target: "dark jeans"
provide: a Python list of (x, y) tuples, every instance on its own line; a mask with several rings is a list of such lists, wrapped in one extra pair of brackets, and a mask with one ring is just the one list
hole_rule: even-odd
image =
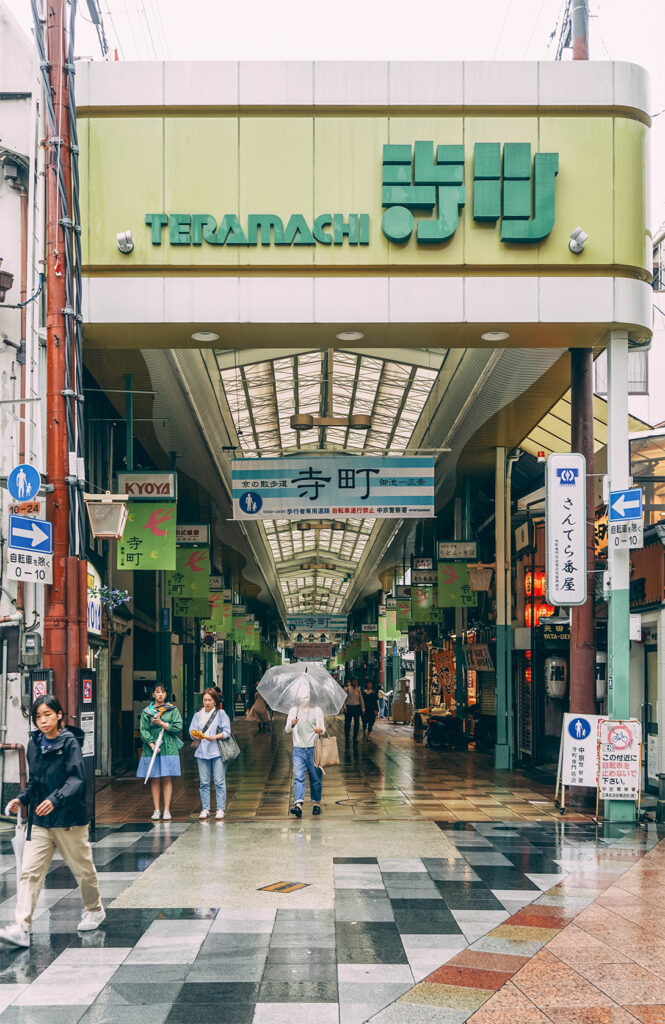
[(376, 716), (375, 712), (373, 711), (366, 711), (364, 715), (362, 716), (363, 720), (363, 728), (368, 734), (372, 731)]
[(359, 731), (359, 726), (361, 714), (361, 709), (359, 705), (347, 706), (345, 709), (345, 721), (344, 723), (345, 739), (348, 742), (351, 726), (352, 719), (354, 724), (353, 741), (357, 740)]

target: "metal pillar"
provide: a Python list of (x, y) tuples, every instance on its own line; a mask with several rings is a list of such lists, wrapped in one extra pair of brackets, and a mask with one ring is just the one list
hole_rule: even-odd
[[(628, 548), (616, 549), (610, 543), (608, 551), (609, 592), (607, 596), (609, 609), (608, 622), (608, 715), (615, 719), (628, 718), (630, 713), (629, 628), (629, 595), (630, 553)], [(628, 335), (626, 330), (616, 330), (609, 333), (607, 349), (608, 361), (608, 474), (610, 491), (630, 487), (630, 475), (628, 429)], [(635, 801), (613, 801), (605, 801), (605, 817), (614, 821), (633, 821), (635, 817)]]
[(586, 507), (587, 532), (586, 537), (588, 581), (588, 595), (585, 604), (572, 609), (570, 652), (570, 712), (595, 714), (595, 591), (593, 570), (595, 561), (594, 532), (595, 503), (594, 498), (594, 442), (593, 419), (593, 357), (591, 349), (571, 349), (571, 450), (585, 456), (587, 470)]
[[(462, 645), (462, 636), (464, 625), (464, 610), (458, 606), (455, 610), (455, 667), (456, 671), (455, 700), (458, 708), (464, 704), (464, 681)], [(462, 497), (456, 497), (454, 504), (454, 540), (462, 540)]]
[(497, 736), (495, 748), (495, 768), (501, 770), (510, 770), (512, 761), (508, 719), (511, 712), (509, 658), (511, 645), (510, 638), (510, 623), (506, 621), (507, 617), (506, 586), (506, 553), (507, 535), (506, 512), (506, 447), (497, 447), (496, 452), (495, 485), (495, 537), (496, 559), (496, 728)]

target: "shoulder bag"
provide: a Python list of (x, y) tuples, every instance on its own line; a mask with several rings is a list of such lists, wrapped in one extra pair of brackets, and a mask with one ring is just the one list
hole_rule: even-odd
[(314, 745), (314, 764), (321, 769), (340, 764), (337, 742), (336, 736), (317, 736)]
[(228, 738), (219, 740), (217, 740), (221, 758), (225, 763), (229, 763), (237, 758), (240, 753), (240, 748), (232, 734)]
[[(218, 713), (218, 709), (215, 709), (208, 719), (203, 727), (200, 731), (205, 734), (211, 723)], [(197, 738), (192, 740), (192, 749), (196, 750), (200, 744), (201, 740)]]

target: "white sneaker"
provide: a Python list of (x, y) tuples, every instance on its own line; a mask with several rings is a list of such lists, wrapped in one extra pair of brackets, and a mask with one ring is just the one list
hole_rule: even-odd
[(0, 930), (0, 943), (5, 945), (25, 948), (30, 946), (30, 933), (23, 930), (18, 924), (10, 924)]
[(217, 820), (221, 820), (225, 818), (225, 813), (223, 809), (218, 809), (215, 816)]
[(210, 811), (206, 809), (202, 809), (202, 810), (199, 815), (199, 819), (203, 820), (208, 818), (210, 814)]
[(103, 908), (98, 911), (91, 912), (89, 911), (85, 911), (81, 920), (77, 927), (77, 931), (95, 931), (102, 923), (105, 920), (106, 914)]
[(165, 810), (162, 815), (162, 820), (167, 821), (172, 819), (172, 816), (170, 812)]
[(152, 821), (153, 820), (160, 820), (161, 814), (162, 813), (158, 810), (154, 810), (151, 816)]

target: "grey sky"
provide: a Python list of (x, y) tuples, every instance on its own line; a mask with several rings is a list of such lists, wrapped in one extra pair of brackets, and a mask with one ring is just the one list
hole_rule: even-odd
[[(548, 45), (564, 5), (562, 0), (419, 0), (410, 3), (402, 0), (287, 0), (280, 5), (271, 0), (243, 0), (241, 4), (204, 0), (100, 0), (109, 42), (124, 60), (177, 59), (554, 59), (554, 44)], [(663, 51), (665, 36), (665, 0), (591, 0), (591, 60), (630, 60), (648, 68), (652, 84), (652, 114), (665, 110), (665, 73)], [(655, 229), (665, 218), (665, 112), (655, 118), (652, 134), (652, 225)], [(77, 32), (77, 54), (99, 60), (100, 52), (94, 27), (85, 21), (87, 3), (79, 0), (80, 17)], [(22, 24), (30, 26), (30, 0), (15, 0), (11, 5)]]

